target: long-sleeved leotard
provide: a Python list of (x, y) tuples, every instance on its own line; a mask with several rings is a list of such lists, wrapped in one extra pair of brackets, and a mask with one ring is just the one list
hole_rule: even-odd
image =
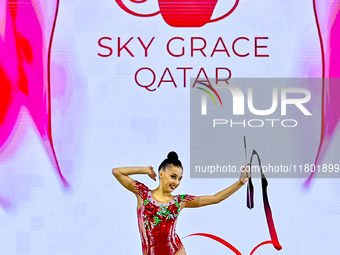
[(179, 215), (181, 203), (193, 200), (193, 196), (187, 195), (176, 195), (173, 201), (163, 205), (157, 205), (155, 201), (152, 198), (151, 193), (148, 187), (138, 181), (134, 181), (138, 194), (143, 199), (143, 204), (141, 208), (137, 208), (138, 222), (141, 236), (143, 253), (145, 255), (173, 255), (184, 246), (183, 245), (179, 237), (176, 233), (175, 229), (178, 215)]

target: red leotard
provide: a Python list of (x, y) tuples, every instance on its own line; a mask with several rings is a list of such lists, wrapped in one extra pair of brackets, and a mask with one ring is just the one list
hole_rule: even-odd
[(190, 201), (195, 197), (188, 195), (177, 195), (173, 201), (163, 205), (157, 205), (152, 198), (151, 193), (148, 187), (138, 181), (134, 181), (135, 186), (139, 195), (143, 201), (142, 207), (137, 209), (138, 220), (139, 228), (141, 236), (143, 253), (145, 255), (173, 255), (184, 246), (183, 245), (175, 230), (177, 220), (177, 216), (179, 215), (181, 203), (184, 202)]

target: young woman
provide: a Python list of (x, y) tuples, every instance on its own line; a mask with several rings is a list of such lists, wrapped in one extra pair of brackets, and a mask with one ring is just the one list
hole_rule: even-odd
[(130, 178), (129, 175), (136, 174), (146, 174), (156, 181), (156, 174), (151, 166), (145, 167), (134, 167), (114, 168), (112, 172), (119, 182), (127, 189), (136, 194), (138, 202), (137, 211), (140, 234), (141, 234), (143, 255), (186, 255), (184, 247), (180, 239), (175, 231), (177, 217), (182, 209), (186, 207), (199, 207), (219, 203), (231, 195), (247, 182), (251, 172), (242, 171), (241, 178), (235, 183), (229, 187), (211, 196), (172, 195), (171, 193), (179, 186), (182, 179), (183, 170), (181, 162), (175, 152), (170, 152), (167, 158), (161, 164), (158, 169), (159, 173), (160, 184), (155, 190), (151, 190), (143, 184)]

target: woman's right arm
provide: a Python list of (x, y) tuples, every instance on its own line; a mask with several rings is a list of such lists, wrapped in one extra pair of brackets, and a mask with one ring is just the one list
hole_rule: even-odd
[(148, 174), (152, 179), (156, 181), (156, 175), (153, 169), (153, 167), (149, 166), (147, 167), (129, 167), (117, 168), (113, 168), (112, 171), (113, 174), (120, 183), (127, 189), (136, 194), (137, 192), (136, 188), (134, 184), (134, 180), (133, 179), (129, 177), (129, 175), (136, 174)]

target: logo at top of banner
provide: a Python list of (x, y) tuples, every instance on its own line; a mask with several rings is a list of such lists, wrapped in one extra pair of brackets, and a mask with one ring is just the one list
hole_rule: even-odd
[[(236, 0), (234, 5), (227, 13), (220, 17), (213, 19), (211, 17), (213, 13), (218, 0), (158, 0), (159, 6), (159, 11), (153, 13), (147, 14), (143, 14), (137, 13), (131, 10), (120, 0), (116, 0), (117, 4), (125, 11), (130, 14), (139, 17), (151, 17), (156, 15), (161, 14), (165, 22), (169, 25), (173, 27), (201, 27), (208, 23), (216, 22), (225, 18), (231, 14), (236, 8), (238, 6), (239, 0)], [(132, 2), (138, 4), (146, 2), (148, 0), (129, 0)]]

